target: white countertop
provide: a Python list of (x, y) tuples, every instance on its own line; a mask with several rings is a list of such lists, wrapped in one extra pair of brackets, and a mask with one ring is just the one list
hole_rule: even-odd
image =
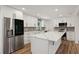
[(65, 32), (60, 32), (54, 31), (51, 31), (47, 32), (43, 32), (38, 34), (34, 34), (30, 36), (30, 37), (42, 39), (48, 40), (55, 41), (59, 40), (63, 35)]

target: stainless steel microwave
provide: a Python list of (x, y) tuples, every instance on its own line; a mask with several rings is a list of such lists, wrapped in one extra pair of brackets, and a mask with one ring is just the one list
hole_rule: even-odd
[(59, 27), (67, 27), (67, 23), (59, 23)]

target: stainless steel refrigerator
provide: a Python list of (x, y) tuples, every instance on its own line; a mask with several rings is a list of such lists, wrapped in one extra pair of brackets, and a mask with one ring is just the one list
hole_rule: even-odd
[[(12, 53), (24, 47), (24, 21), (23, 20), (19, 20), (19, 19), (14, 19), (11, 21), (11, 18), (8, 18), (8, 17), (4, 17), (4, 41), (3, 41), (3, 52), (4, 54), (9, 54), (9, 53)], [(11, 28), (12, 25), (12, 28)], [(11, 23), (12, 22), (12, 23)]]

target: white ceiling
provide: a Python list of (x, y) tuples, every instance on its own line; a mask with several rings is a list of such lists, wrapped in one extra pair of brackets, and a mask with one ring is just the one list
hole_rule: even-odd
[[(74, 14), (78, 8), (78, 5), (11, 5), (11, 7), (13, 7), (17, 9), (21, 10), (25, 13), (28, 14), (39, 17), (48, 18), (62, 16), (69, 16)], [(25, 8), (23, 11), (22, 8)]]

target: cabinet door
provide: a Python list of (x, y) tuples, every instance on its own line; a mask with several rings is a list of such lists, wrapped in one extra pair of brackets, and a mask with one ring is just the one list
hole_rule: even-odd
[(66, 18), (56, 18), (54, 21), (54, 26), (58, 27), (59, 25), (59, 23), (64, 23), (65, 22), (66, 23), (67, 22)]
[(27, 27), (25, 26), (30, 27), (36, 27), (37, 25), (37, 18), (29, 16), (25, 16), (24, 19), (24, 26)]
[(30, 37), (29, 36), (30, 34), (26, 32), (24, 32), (24, 44), (26, 44), (30, 42)]
[(68, 31), (67, 34), (67, 40), (74, 41), (75, 37), (75, 32), (71, 31)]
[(31, 50), (33, 54), (48, 54), (48, 41), (43, 39), (33, 38), (31, 40)]
[(55, 49), (54, 45), (55, 47), (55, 42), (53, 41), (49, 41), (49, 50), (48, 48), (49, 52), (48, 50), (49, 54), (54, 54), (55, 53)]
[(61, 39), (57, 40), (59, 41), (49, 41), (49, 52), (48, 50), (49, 54), (55, 54), (61, 43)]

